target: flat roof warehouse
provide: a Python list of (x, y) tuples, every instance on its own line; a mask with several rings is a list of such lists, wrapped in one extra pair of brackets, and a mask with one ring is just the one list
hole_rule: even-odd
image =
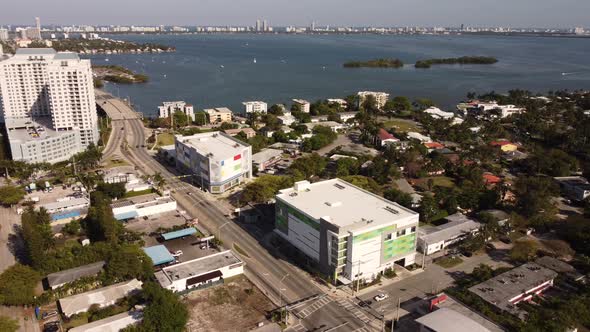
[(244, 147), (250, 146), (224, 133), (216, 132), (205, 133), (188, 136), (176, 135), (176, 139), (184, 144), (194, 148), (202, 155), (207, 155), (211, 154), (214, 159), (221, 160), (228, 159), (234, 157), (236, 153), (240, 153)]
[(323, 218), (327, 221), (339, 227), (372, 226), (376, 227), (383, 224), (390, 224), (393, 219), (403, 219), (414, 217), (417, 213), (393, 202), (388, 201), (374, 194), (339, 179), (335, 179), (311, 184), (306, 181), (298, 182), (299, 188), (282, 189), (277, 197), (285, 202), (317, 219)]

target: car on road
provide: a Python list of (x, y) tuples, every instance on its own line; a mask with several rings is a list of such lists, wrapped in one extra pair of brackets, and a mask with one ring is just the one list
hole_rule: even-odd
[(183, 255), (183, 251), (181, 250), (177, 250), (176, 252), (172, 253), (173, 258), (174, 257), (178, 257), (182, 255)]
[(375, 301), (378, 302), (385, 300), (390, 297), (387, 295), (389, 294), (383, 293), (376, 295), (374, 298)]
[(372, 303), (372, 301), (370, 300), (363, 300), (358, 303), (358, 305), (361, 307), (369, 307)]

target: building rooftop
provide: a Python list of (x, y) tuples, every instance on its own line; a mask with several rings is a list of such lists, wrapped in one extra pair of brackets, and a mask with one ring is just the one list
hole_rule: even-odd
[(183, 229), (170, 232), (163, 234), (162, 233), (162, 238), (166, 241), (188, 236), (193, 235), (197, 233), (196, 229), (192, 227), (188, 227)]
[(491, 304), (496, 306), (501, 309), (518, 315), (520, 311), (517, 307), (510, 302), (525, 292), (533, 289), (550, 280), (554, 279), (558, 274), (554, 271), (535, 263), (527, 263), (513, 269), (474, 286), (472, 286), (469, 290)]
[(80, 60), (80, 59), (77, 53), (71, 52), (59, 52), (54, 56), (54, 60)]
[(424, 227), (419, 230), (420, 233), (419, 238), (423, 241), (431, 244), (455, 238), (461, 235), (475, 230), (479, 228), (481, 224), (470, 219), (459, 213), (457, 213), (446, 217), (449, 222), (439, 226), (428, 228)]
[(15, 56), (24, 55), (55, 55), (57, 52), (52, 48), (17, 48)]
[(559, 183), (571, 186), (578, 187), (585, 189), (590, 190), (590, 184), (586, 178), (579, 176), (570, 176), (568, 177), (555, 177), (554, 179)]
[(169, 263), (174, 261), (174, 257), (170, 253), (168, 249), (163, 245), (157, 245), (155, 246), (143, 248), (144, 252), (149, 256), (152, 261), (154, 266), (165, 264)]
[(190, 136), (186, 136), (176, 135), (176, 140), (188, 145), (197, 150), (198, 153), (205, 156), (209, 155), (212, 158), (218, 160), (224, 160), (235, 156), (236, 155), (241, 153), (244, 148), (250, 146), (224, 133), (216, 132), (211, 132), (209, 133), (202, 133)]
[(40, 208), (44, 208), (49, 211), (51, 210), (55, 210), (64, 209), (69, 207), (73, 207), (81, 205), (90, 205), (90, 201), (86, 198), (85, 197), (82, 197), (78, 198), (72, 198), (72, 199), (59, 202), (52, 202), (44, 204), (39, 205)]
[(87, 310), (94, 304), (105, 305), (122, 298), (141, 289), (142, 282), (136, 279), (119, 283), (109, 286), (91, 291), (83, 293), (60, 299), (59, 302), (62, 312), (68, 317), (76, 313)]
[(57, 131), (53, 129), (50, 117), (41, 117), (34, 120), (27, 118), (20, 119), (16, 118), (6, 119), (5, 123), (6, 127), (10, 129), (7, 134), (11, 142), (25, 143), (32, 140), (40, 141), (49, 138), (70, 135), (76, 131)]
[(477, 322), (465, 316), (460, 313), (448, 308), (441, 308), (419, 318), (415, 321), (435, 332), (489, 332), (489, 330)]
[(166, 267), (155, 273), (156, 278), (162, 287), (166, 287), (172, 284), (172, 281), (189, 278), (194, 276), (198, 276), (221, 269), (221, 268), (243, 263), (232, 251), (228, 250), (223, 252), (218, 253), (204, 257)]
[(579, 272), (571, 265), (565, 262), (550, 256), (544, 256), (535, 260), (535, 264), (536, 263), (544, 267), (552, 270), (558, 273), (567, 275), (569, 277), (575, 280), (583, 279), (584, 275)]
[(101, 272), (105, 264), (104, 260), (98, 262), (70, 269), (57, 272), (47, 275), (48, 286), (52, 287), (57, 286), (72, 282), (84, 277), (95, 275)]
[(386, 140), (396, 139), (394, 136), (383, 128), (380, 128), (378, 134), (379, 137), (381, 141)]
[(282, 152), (281, 150), (271, 149), (264, 149), (259, 152), (255, 154), (252, 155), (252, 162), (255, 164), (261, 164), (271, 159), (282, 156)]
[(469, 319), (476, 322), (491, 332), (501, 332), (505, 331), (505, 330), (478, 312), (474, 311), (471, 309), (447, 294), (442, 293), (437, 296), (444, 296), (447, 298), (445, 300), (436, 304), (436, 308), (441, 309), (445, 308), (452, 311), (456, 312)]
[(306, 181), (297, 182), (294, 187), (281, 190), (277, 196), (286, 203), (302, 211), (314, 219), (323, 219), (339, 227), (349, 227), (353, 229), (363, 229), (375, 227), (382, 225), (390, 225), (392, 221), (411, 222), (417, 221), (418, 213), (401, 206), (340, 179), (332, 179), (311, 184)]
[(161, 204), (169, 202), (173, 200), (171, 197), (165, 196), (163, 197), (153, 193), (151, 194), (147, 194), (125, 199), (118, 200), (112, 203), (111, 206), (113, 208), (117, 208), (134, 205), (138, 208), (146, 207), (150, 204)]
[(139, 322), (143, 319), (143, 311), (131, 311), (129, 312), (125, 312), (112, 316), (86, 324), (72, 328), (68, 332), (117, 332), (125, 328), (130, 325), (135, 324)]
[(309, 101), (302, 99), (292, 99), (293, 102), (299, 104), (309, 104)]
[(220, 108), (206, 109), (205, 108), (204, 112), (209, 113), (227, 113), (232, 114), (232, 112), (229, 108), (223, 107), (218, 107)]

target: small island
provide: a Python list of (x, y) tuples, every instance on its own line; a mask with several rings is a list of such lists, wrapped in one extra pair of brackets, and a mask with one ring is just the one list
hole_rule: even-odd
[(107, 38), (87, 39), (80, 38), (76, 39), (71, 39), (51, 40), (51, 47), (58, 51), (69, 51), (84, 54), (122, 54), (129, 53), (134, 54), (174, 52), (176, 49), (174, 47), (152, 43), (136, 43), (127, 41), (117, 40)]
[(493, 57), (479, 56), (464, 56), (457, 58), (448, 58), (434, 59), (420, 60), (415, 63), (415, 68), (429, 68), (433, 65), (437, 65), (450, 64), (452, 65), (457, 64), (463, 65), (464, 64), (493, 64), (498, 62), (498, 59)]
[(399, 68), (403, 67), (403, 62), (398, 59), (386, 59), (380, 58), (382, 59), (377, 59), (366, 61), (352, 61), (344, 63), (342, 67), (349, 68), (359, 68), (363, 67), (370, 68)]
[(146, 83), (149, 79), (147, 75), (135, 73), (128, 69), (121, 66), (113, 65), (93, 65), (92, 67), (95, 78), (95, 86), (99, 88), (103, 86), (103, 81), (107, 81), (115, 83), (123, 84)]

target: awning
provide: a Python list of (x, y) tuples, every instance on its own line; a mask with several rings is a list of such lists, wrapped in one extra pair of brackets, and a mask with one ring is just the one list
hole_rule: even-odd
[(114, 215), (115, 218), (120, 221), (121, 220), (125, 220), (134, 218), (138, 216), (138, 215), (137, 211), (128, 211), (130, 212), (126, 212)]
[(352, 283), (352, 280), (350, 280), (342, 275), (339, 275), (337, 278), (338, 281), (344, 285), (348, 285)]

